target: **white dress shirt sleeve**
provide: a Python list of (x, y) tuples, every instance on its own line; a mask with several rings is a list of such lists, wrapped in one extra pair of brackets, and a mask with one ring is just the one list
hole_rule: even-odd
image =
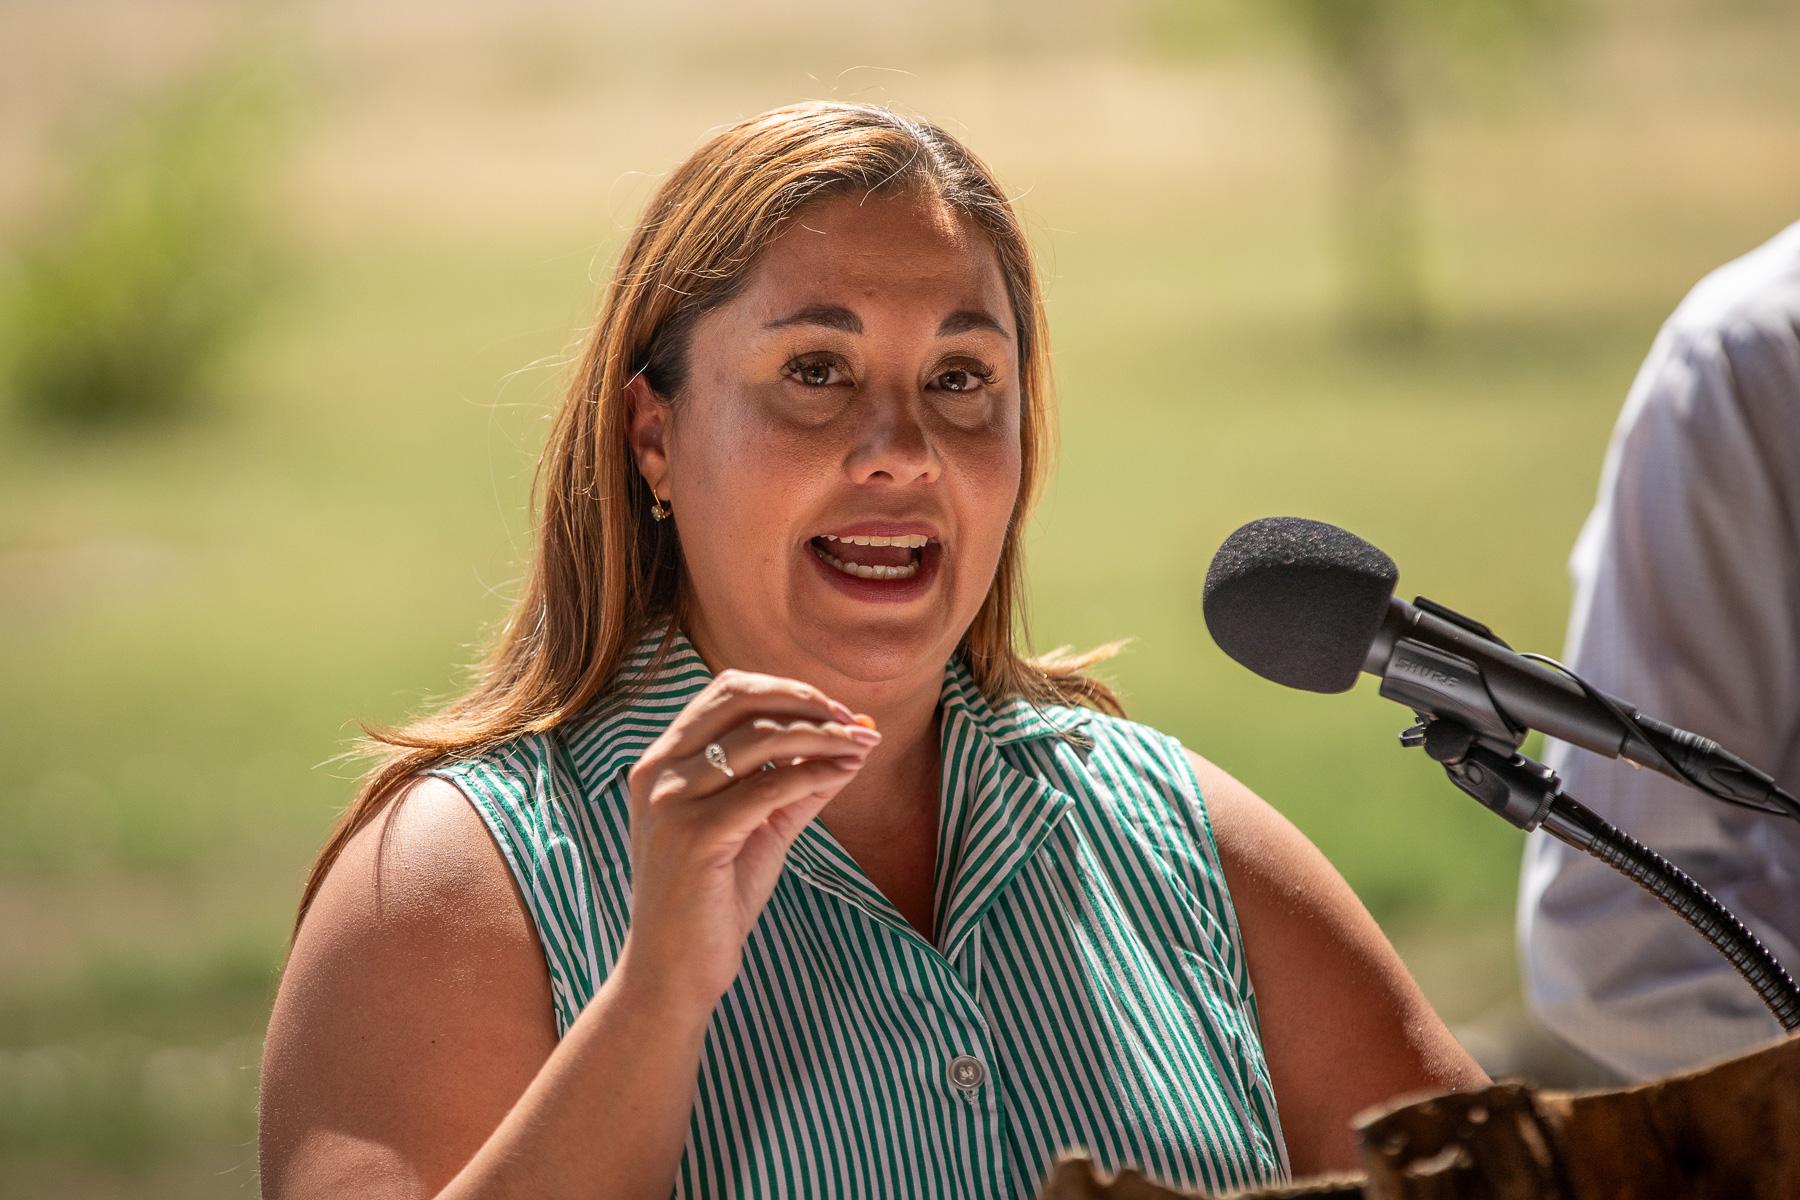
[[(1714, 321), (1679, 312), (1661, 332), (1636, 380), (1610, 443), (1598, 497), (1569, 562), (1576, 593), (1565, 661), (1593, 684), (1653, 716), (1714, 738), (1793, 789), (1800, 780), (1795, 731), (1800, 723), (1800, 536), (1800, 342), (1794, 327), (1800, 315), (1772, 305), (1732, 308)], [(1735, 1053), (1782, 1033), (1753, 991), (1702, 937), (1624, 876), (1538, 830), (1527, 841), (1518, 915), (1521, 960), (1529, 1005), (1541, 1021), (1587, 1054), (1630, 1078), (1656, 1077)], [(1800, 964), (1800, 823), (1728, 806), (1647, 770), (1551, 741), (1545, 756), (1572, 795), (1685, 870), (1735, 912), (1791, 970)]]

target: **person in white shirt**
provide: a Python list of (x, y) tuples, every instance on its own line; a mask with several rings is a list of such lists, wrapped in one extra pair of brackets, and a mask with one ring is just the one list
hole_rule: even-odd
[[(1709, 275), (1690, 292), (1662, 328), (1630, 391), (1607, 452), (1597, 500), (1569, 560), (1576, 593), (1564, 660), (1591, 683), (1664, 721), (1712, 737), (1793, 791), (1800, 787), (1800, 222)], [(1616, 871), (1538, 831), (1527, 841), (1518, 910), (1519, 949), (1529, 1007), (1548, 1028), (1606, 1067), (1634, 1080), (1670, 1074), (1782, 1036), (1780, 1026), (1724, 957), (1660, 903)], [(1649, 771), (1551, 740), (1545, 757), (1571, 795), (1684, 869), (1723, 902), (1793, 971), (1800, 965), (1800, 823), (1731, 806)]]

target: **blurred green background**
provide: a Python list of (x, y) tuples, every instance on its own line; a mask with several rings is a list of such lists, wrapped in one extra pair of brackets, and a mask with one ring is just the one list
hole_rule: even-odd
[(1305, 3), (969, 3), (810, 9), (800, 4), (326, 3), (287, 6), (180, 2), (0, 6), (0, 295), (8, 367), (0, 459), (0, 1196), (254, 1196), (257, 1058), (302, 873), (356, 782), (344, 752), (360, 719), (393, 721), (453, 692), (512, 593), (526, 551), (529, 474), (596, 291), (649, 189), (713, 127), (799, 97), (886, 102), (946, 124), (991, 162), (1017, 197), (1047, 276), (1064, 437), (1060, 471), (1030, 535), (1036, 645), (1139, 639), (1110, 669), (1133, 709), (1241, 776), (1316, 839), (1382, 921), (1436, 1003), (1490, 1065), (1508, 1066), (1526, 1044), (1510, 933), (1520, 835), (1462, 798), (1423, 757), (1396, 748), (1406, 712), (1373, 696), (1313, 697), (1257, 681), (1211, 646), (1197, 608), (1209, 554), (1238, 523), (1268, 513), (1312, 515), (1359, 531), (1402, 564), (1402, 584), (1485, 619), (1517, 646), (1558, 651), (1569, 597), (1563, 563), (1592, 497), (1609, 428), (1658, 323), (1699, 276), (1800, 216), (1800, 16), (1791, 4), (1690, 0), (1350, 5), (1389, 23), (1361, 42)]

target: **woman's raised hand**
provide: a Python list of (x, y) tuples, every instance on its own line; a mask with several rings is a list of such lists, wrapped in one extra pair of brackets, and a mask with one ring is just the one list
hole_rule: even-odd
[[(633, 877), (628, 955), (633, 969), (660, 994), (711, 1006), (727, 991), (741, 970), (743, 945), (774, 889), (789, 848), (803, 827), (855, 776), (881, 735), (858, 724), (851, 710), (800, 680), (726, 669), (696, 695), (628, 773), (631, 854)], [(732, 776), (707, 761), (706, 748), (717, 742)]]

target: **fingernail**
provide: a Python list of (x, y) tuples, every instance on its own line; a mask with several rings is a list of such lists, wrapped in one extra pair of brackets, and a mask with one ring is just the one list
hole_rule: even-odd
[(857, 727), (851, 727), (848, 731), (847, 735), (849, 739), (857, 743), (871, 747), (879, 743), (882, 735), (878, 731)]
[(847, 771), (854, 771), (859, 770), (865, 760), (861, 758), (849, 758), (835, 757), (829, 760), (835, 765)]
[(833, 714), (846, 724), (854, 724), (855, 713), (845, 705), (840, 702), (832, 702), (832, 708)]

